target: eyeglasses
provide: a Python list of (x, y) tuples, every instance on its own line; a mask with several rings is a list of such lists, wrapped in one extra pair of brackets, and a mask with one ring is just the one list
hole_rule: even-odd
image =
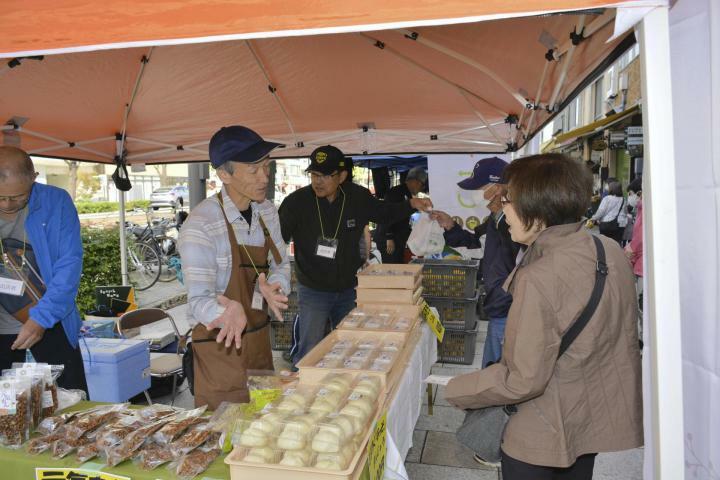
[(0, 202), (16, 203), (19, 202), (23, 201), (30, 195), (30, 191), (24, 193), (16, 195), (8, 196), (0, 196)]
[(311, 172), (309, 173), (311, 180), (317, 181), (321, 180), (323, 181), (327, 181), (334, 177), (338, 175), (340, 173), (336, 172), (332, 173), (333, 174), (326, 175), (316, 172)]
[(506, 195), (503, 195), (501, 198), (501, 204), (503, 207), (512, 203), (512, 199), (511, 201)]

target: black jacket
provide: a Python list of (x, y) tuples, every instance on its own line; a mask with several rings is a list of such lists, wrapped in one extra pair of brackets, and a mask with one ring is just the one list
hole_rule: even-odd
[[(371, 221), (379, 223), (392, 223), (404, 218), (408, 218), (413, 211), (408, 202), (392, 203), (376, 199), (369, 190), (354, 183), (346, 183), (341, 186), (344, 193), (339, 192), (332, 204), (326, 199), (317, 199), (311, 186), (304, 187), (287, 196), (279, 208), (279, 213), (283, 238), (287, 242), (294, 241), (294, 249), (297, 278), (300, 284), (316, 290), (334, 292), (352, 288), (356, 285), (356, 272), (365, 263), (360, 256), (359, 244), (365, 226)], [(338, 249), (334, 260), (316, 255), (316, 249), (321, 233), (321, 229), (318, 207), (326, 237), (333, 237), (337, 229)], [(343, 197), (346, 203), (343, 208)]]

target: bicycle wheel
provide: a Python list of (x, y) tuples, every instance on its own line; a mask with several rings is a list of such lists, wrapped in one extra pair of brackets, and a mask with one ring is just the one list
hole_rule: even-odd
[(159, 281), (164, 282), (170, 282), (177, 279), (175, 267), (170, 265), (170, 259), (177, 254), (176, 249), (176, 242), (174, 238), (170, 237), (165, 237), (158, 239), (158, 243), (162, 252), (161, 259), (161, 270), (159, 278)]
[(160, 259), (155, 249), (144, 243), (129, 243), (127, 249), (128, 257), (127, 262), (129, 282), (134, 286), (136, 291), (142, 291), (147, 289), (154, 285), (158, 279), (161, 270)]

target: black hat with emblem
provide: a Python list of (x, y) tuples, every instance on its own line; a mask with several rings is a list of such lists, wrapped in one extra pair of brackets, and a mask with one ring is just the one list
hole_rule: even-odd
[(330, 145), (326, 145), (315, 149), (310, 156), (311, 163), (306, 170), (308, 172), (318, 172), (324, 175), (329, 175), (335, 172), (339, 172), (346, 169), (346, 159), (344, 154), (336, 147)]

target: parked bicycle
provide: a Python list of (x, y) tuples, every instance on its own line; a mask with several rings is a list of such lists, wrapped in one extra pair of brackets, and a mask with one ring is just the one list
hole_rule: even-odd
[(167, 282), (173, 281), (179, 277), (179, 255), (176, 248), (177, 234), (177, 225), (173, 220), (165, 219), (151, 219), (149, 211), (146, 211), (147, 224), (143, 226), (130, 222), (126, 222), (126, 231), (128, 235), (128, 273), (130, 277), (130, 282), (135, 286), (136, 290), (144, 290), (149, 288), (158, 281)]

